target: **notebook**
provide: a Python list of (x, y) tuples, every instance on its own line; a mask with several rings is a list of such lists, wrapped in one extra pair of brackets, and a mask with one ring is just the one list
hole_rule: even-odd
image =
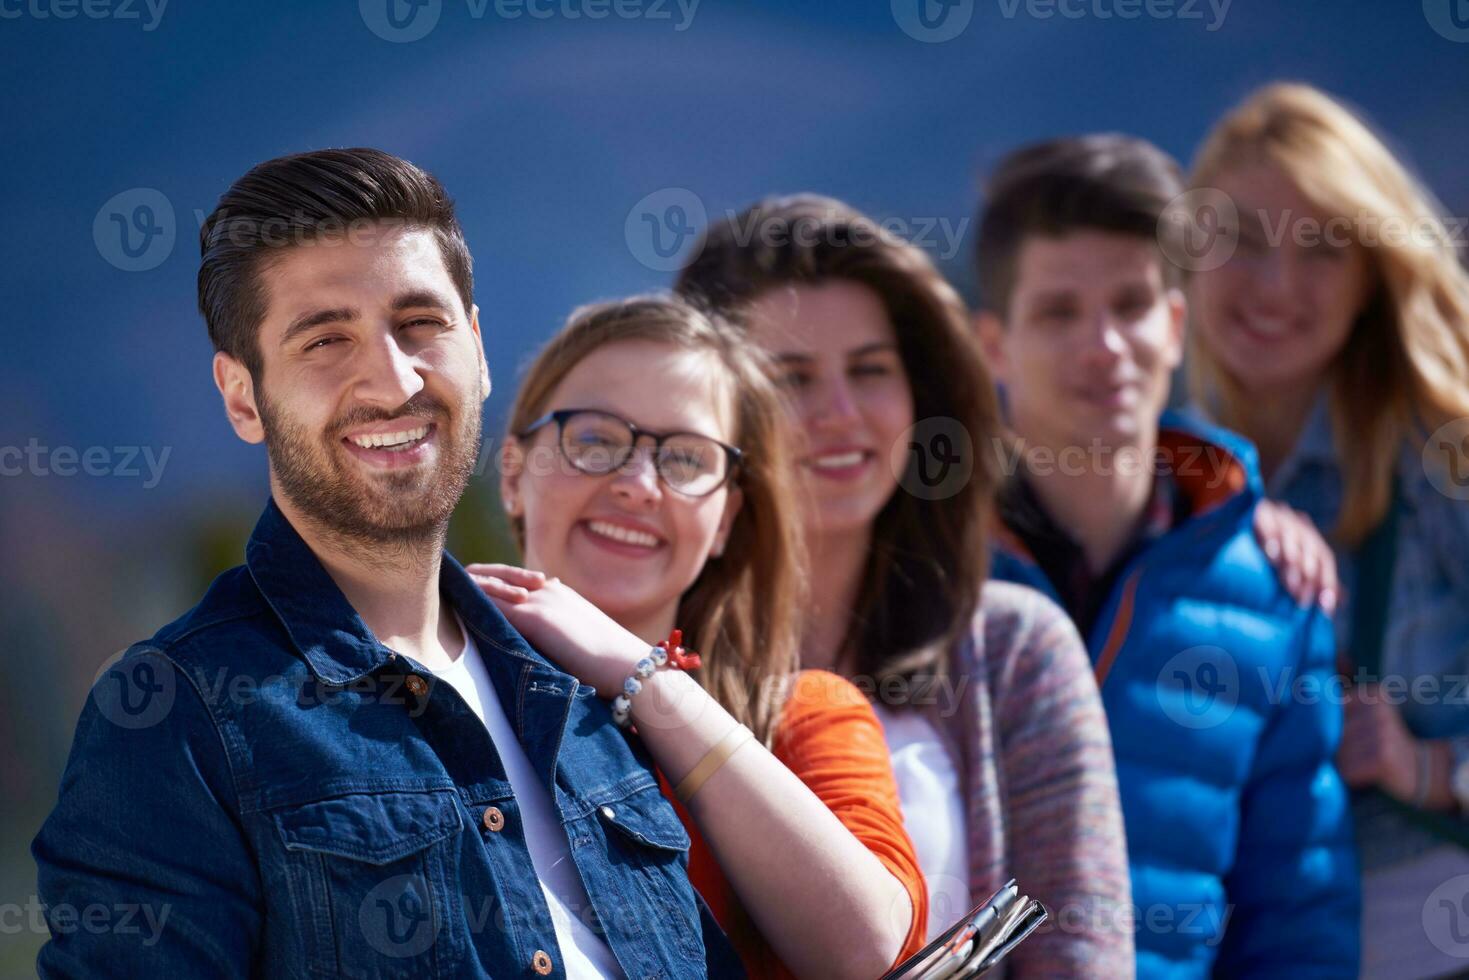
[(1011, 880), (995, 894), (961, 918), (928, 945), (884, 976), (881, 980), (959, 980), (983, 975), (997, 964), (1047, 919), (1048, 913), (1040, 903), (1020, 894), (1015, 880)]

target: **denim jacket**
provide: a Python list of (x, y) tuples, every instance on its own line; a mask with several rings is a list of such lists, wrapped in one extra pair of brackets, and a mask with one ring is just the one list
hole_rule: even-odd
[[(56, 806), (32, 845), (52, 936), (37, 959), (42, 977), (450, 977), (565, 976), (563, 962), (505, 771), (485, 727), (452, 687), (377, 641), (273, 501), (251, 535), (244, 564), (219, 576), (198, 606), (104, 670), (83, 709)], [(572, 910), (602, 935), (630, 978), (671, 978), (739, 973), (733, 952), (686, 878), (688, 836), (657, 784), (651, 761), (613, 725), (605, 702), (534, 652), (446, 553), (440, 588), (475, 638), (515, 734), (554, 800), (593, 908)]]
[[(1420, 739), (1449, 739), (1457, 765), (1469, 760), (1469, 501), (1442, 493), (1430, 476), (1431, 466), (1440, 482), (1452, 475), (1441, 456), (1422, 452), (1427, 433), (1405, 443), (1396, 462), (1397, 508), (1396, 551), (1382, 643), (1382, 694), (1397, 706), (1409, 730)], [(1294, 449), (1269, 480), (1266, 494), (1308, 514), (1322, 532), (1329, 535), (1337, 520), (1345, 490), (1335, 450), (1327, 398), (1319, 397)], [(1381, 812), (1359, 813), (1359, 835), (1366, 870), (1421, 853), (1439, 841), (1380, 807)], [(1360, 572), (1352, 552), (1335, 547), (1344, 600), (1334, 617), (1339, 649), (1352, 650), (1351, 628)]]

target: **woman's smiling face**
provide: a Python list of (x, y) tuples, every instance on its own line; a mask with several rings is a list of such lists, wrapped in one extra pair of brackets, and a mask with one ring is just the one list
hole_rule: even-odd
[[(508, 512), (524, 519), (526, 566), (560, 578), (630, 630), (669, 618), (710, 557), (721, 552), (741, 502), (740, 491), (730, 482), (704, 497), (690, 497), (670, 488), (655, 472), (649, 451), (639, 452), (628, 467), (600, 476), (577, 471), (558, 450), (558, 426), (550, 423), (507, 448), (517, 461), (505, 468), (501, 490)], [(617, 341), (596, 349), (572, 368), (547, 399), (544, 411), (596, 408), (653, 433), (688, 432), (735, 445), (734, 386), (725, 370), (710, 356), (650, 341)], [(639, 440), (639, 449), (650, 450), (651, 442)]]
[(914, 422), (913, 396), (887, 310), (875, 291), (859, 283), (838, 280), (820, 284), (773, 289), (756, 298), (747, 316), (751, 338), (775, 359), (790, 400), (797, 460), (809, 503), (805, 521), (808, 536), (865, 532), (896, 490), (899, 481), (890, 462), (893, 447)]
[(1302, 190), (1274, 165), (1259, 163), (1222, 173), (1214, 183), (1236, 203), (1240, 218), (1238, 247), (1224, 265), (1192, 276), (1190, 296), (1196, 329), (1229, 374), (1248, 391), (1313, 386), (1319, 382), (1347, 341), (1369, 293), (1373, 277), (1366, 250), (1351, 239), (1356, 230), (1316, 207)]

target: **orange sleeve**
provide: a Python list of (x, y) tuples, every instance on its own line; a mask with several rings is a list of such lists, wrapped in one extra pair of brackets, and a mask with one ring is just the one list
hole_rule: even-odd
[[(880, 722), (868, 701), (854, 685), (835, 673), (802, 670), (785, 705), (772, 751), (838, 818), (843, 825), (902, 883), (912, 903), (913, 919), (894, 966), (926, 945), (928, 894), (913, 845), (904, 827), (897, 788)], [(689, 878), (728, 935), (752, 977), (793, 980), (793, 975), (763, 941), (724, 877), (692, 819), (660, 774), (664, 794), (672, 801), (691, 838)]]
[(928, 892), (914, 846), (905, 829), (897, 787), (881, 724), (867, 699), (850, 681), (828, 671), (810, 670), (800, 672), (785, 708), (772, 752), (818, 796), (854, 836), (872, 852), (903, 885), (911, 900), (914, 918), (893, 966), (922, 949), (927, 939)]

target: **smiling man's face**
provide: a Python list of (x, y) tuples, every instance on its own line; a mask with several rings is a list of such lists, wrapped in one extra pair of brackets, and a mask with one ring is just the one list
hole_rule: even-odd
[(266, 441), (273, 493), (321, 529), (361, 542), (378, 543), (415, 540), (442, 533), (473, 471), (479, 445), (482, 403), (490, 388), (476, 315), (464, 307), (431, 230), (380, 225), (359, 240), (297, 245), (271, 258), (260, 270), (267, 308), (258, 336), (262, 367), (258, 386), (228, 354), (216, 355), (215, 373), (237, 434), (251, 442)]

